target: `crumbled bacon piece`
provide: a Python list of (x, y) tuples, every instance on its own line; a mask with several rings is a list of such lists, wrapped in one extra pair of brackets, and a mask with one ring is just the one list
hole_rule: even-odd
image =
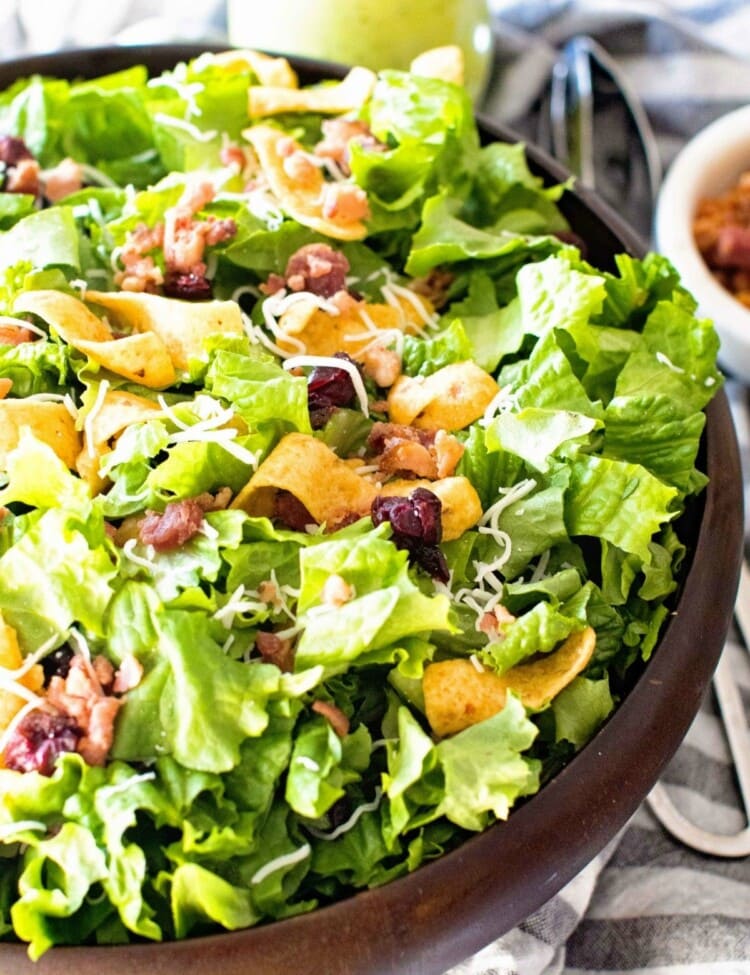
[(381, 150), (388, 148), (373, 135), (366, 123), (360, 120), (349, 120), (341, 118), (325, 119), (322, 124), (323, 139), (315, 146), (315, 156), (331, 159), (346, 177), (350, 174), (351, 144), (356, 143), (368, 149)]
[[(47, 702), (63, 716), (73, 723), (78, 734), (76, 749), (89, 765), (103, 765), (111, 748), (114, 735), (114, 720), (123, 701), (104, 692), (114, 684), (114, 670), (109, 662), (97, 656), (90, 662), (79, 656), (74, 656), (71, 660), (66, 676), (55, 675), (50, 679), (47, 691)], [(100, 676), (107, 680), (103, 686)]]
[(227, 144), (220, 149), (219, 157), (222, 165), (234, 168), (236, 172), (241, 173), (247, 164), (247, 158), (243, 148), (235, 144)]
[(38, 196), (40, 187), (40, 165), (34, 158), (23, 158), (14, 166), (8, 168), (6, 172), (4, 190), (10, 193), (28, 194)]
[(274, 664), (283, 672), (292, 672), (294, 667), (294, 652), (291, 640), (279, 637), (273, 632), (259, 631), (256, 636), (255, 646), (265, 662)]
[(503, 640), (505, 627), (516, 619), (503, 605), (499, 604), (491, 611), (486, 612), (479, 618), (476, 624), (477, 630), (486, 634), (490, 640)]
[(286, 282), (283, 276), (276, 273), (272, 272), (265, 283), (261, 283), (259, 287), (262, 293), (269, 296), (277, 293), (286, 287)]
[(49, 202), (55, 203), (81, 189), (83, 185), (83, 172), (80, 164), (67, 156), (58, 165), (44, 173), (42, 181), (44, 195)]
[(337, 706), (330, 702), (318, 699), (312, 703), (311, 708), (315, 713), (319, 714), (325, 718), (339, 737), (343, 738), (348, 734), (350, 725), (349, 720), (345, 713)]
[(194, 499), (185, 499), (168, 503), (163, 513), (149, 511), (140, 523), (138, 531), (141, 543), (152, 545), (157, 551), (166, 551), (177, 548), (192, 538), (200, 529), (203, 522), (204, 512), (202, 506)]
[(204, 512), (217, 511), (227, 509), (232, 496), (232, 489), (226, 486), (218, 489), (214, 495), (209, 492), (204, 492), (195, 498), (196, 502), (200, 505)]
[(22, 326), (10, 325), (0, 325), (0, 345), (19, 345), (28, 342), (34, 341), (37, 337), (32, 331)]
[[(12, 380), (6, 377), (0, 377), (0, 400), (4, 399), (8, 394), (12, 388), (13, 382)], [(3, 513), (0, 514), (0, 518), (4, 517), (4, 512), (7, 513), (6, 509), (0, 509)]]
[(351, 268), (345, 255), (338, 251), (334, 251), (328, 244), (315, 243), (302, 246), (290, 257), (285, 270), (286, 282), (291, 291), (307, 291), (325, 298), (331, 297), (338, 292), (346, 289), (346, 276)]
[(443, 431), (425, 431), (399, 424), (377, 422), (373, 426), (368, 439), (368, 449), (376, 455), (380, 471), (391, 474), (403, 474), (435, 480), (453, 475), (465, 448), (453, 435)]
[(155, 263), (152, 257), (146, 256), (132, 260), (124, 260), (125, 268), (121, 271), (116, 272), (114, 279), (116, 284), (124, 291), (136, 293), (155, 293), (163, 283), (164, 279), (162, 271)]
[(335, 219), (341, 222), (351, 223), (366, 219), (370, 214), (366, 193), (358, 186), (348, 183), (326, 183), (323, 190), (321, 211), (323, 216), (330, 220)]

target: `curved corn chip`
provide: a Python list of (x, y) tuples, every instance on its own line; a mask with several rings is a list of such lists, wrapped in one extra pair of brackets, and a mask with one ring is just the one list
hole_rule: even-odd
[(301, 224), (330, 237), (342, 240), (357, 240), (366, 236), (368, 230), (362, 221), (333, 217), (328, 218), (323, 215), (323, 191), (326, 184), (320, 168), (312, 166), (304, 182), (289, 176), (284, 166), (284, 158), (279, 150), (279, 143), (288, 144), (290, 137), (278, 129), (268, 125), (258, 124), (242, 133), (255, 149), (262, 170), (274, 195), (283, 211)]
[(425, 51), (412, 60), (410, 67), (410, 73), (426, 77), (436, 78), (459, 85), (464, 85), (464, 75), (465, 61), (462, 49), (456, 45), (447, 45)]
[(75, 469), (75, 462), (80, 450), (80, 435), (76, 429), (74, 419), (64, 404), (48, 400), (36, 399), (32, 396), (21, 399), (0, 399), (0, 469), (4, 469), (8, 454), (18, 446), (22, 431), (28, 428), (36, 439), (50, 446), (61, 460), (71, 469)]
[(249, 67), (258, 79), (261, 85), (289, 89), (298, 89), (298, 78), (287, 59), (282, 57), (274, 57), (252, 49), (226, 50), (215, 54), (208, 53), (200, 56), (193, 64), (194, 70), (199, 71), (206, 65), (214, 65), (221, 68), (228, 73), (238, 73), (244, 71)]
[[(399, 297), (397, 307), (388, 304), (359, 302), (341, 310), (338, 315), (332, 315), (321, 309), (313, 299), (295, 301), (279, 318), (279, 327), (282, 334), (277, 337), (278, 347), (286, 353), (293, 354), (299, 351), (298, 343), (302, 342), (308, 355), (333, 356), (336, 352), (345, 351), (354, 359), (371, 343), (379, 331), (401, 331), (407, 334), (416, 334), (425, 322), (412, 303)], [(426, 299), (420, 297), (426, 315), (432, 314), (432, 304)], [(284, 334), (289, 335), (293, 341), (285, 340)]]
[(426, 667), (422, 681), (427, 719), (434, 733), (441, 737), (454, 734), (503, 710), (509, 689), (518, 696), (526, 708), (535, 711), (543, 708), (588, 665), (594, 651), (596, 640), (595, 632), (590, 626), (581, 631), (571, 634), (558, 649), (528, 664), (519, 664), (500, 676), (492, 671), (480, 671), (467, 659), (453, 659), (430, 664)]
[(192, 360), (206, 359), (204, 343), (207, 336), (214, 334), (243, 334), (241, 311), (237, 302), (219, 300), (192, 302), (145, 293), (87, 291), (85, 300), (106, 309), (109, 321), (116, 327), (134, 333), (152, 333), (158, 336), (164, 344), (176, 370), (187, 371)]
[[(7, 624), (0, 613), (0, 667), (13, 671), (21, 667), (23, 663), (23, 659), (18, 643), (16, 631), (13, 627)], [(6, 729), (18, 712), (27, 703), (25, 699), (4, 688), (0, 688), (0, 733)], [(43, 684), (44, 676), (42, 666), (37, 663), (17, 681), (31, 692), (38, 692)]]
[(162, 415), (162, 409), (149, 399), (125, 391), (115, 390), (107, 390), (94, 415), (84, 422), (83, 448), (76, 459), (76, 470), (91, 486), (93, 494), (101, 492), (106, 483), (98, 474), (101, 459), (110, 449), (110, 441), (133, 423)]
[(425, 669), (422, 682), (427, 720), (436, 736), (443, 737), (455, 734), (494, 715), (504, 708), (507, 696), (506, 686), (502, 678), (492, 671), (479, 671), (469, 660), (457, 658), (429, 664)]
[(455, 476), (432, 481), (421, 479), (395, 479), (385, 484), (378, 493), (387, 496), (407, 496), (417, 487), (423, 487), (433, 492), (440, 499), (442, 506), (441, 517), (443, 541), (449, 541), (458, 538), (477, 523), (482, 515), (481, 501), (474, 487), (466, 477)]
[(264, 82), (259, 86), (251, 86), (248, 92), (248, 112), (251, 119), (288, 112), (312, 112), (324, 114), (340, 114), (359, 109), (371, 95), (377, 79), (375, 73), (364, 67), (358, 66), (352, 68), (341, 82), (317, 87), (294, 89), (290, 86), (280, 86), (274, 87)]
[(248, 483), (233, 500), (231, 507), (242, 509), (252, 516), (272, 517), (275, 497), (279, 490), (288, 491), (300, 501), (319, 525), (325, 522), (334, 523), (353, 512), (361, 516), (368, 513), (376, 493), (373, 485), (357, 474), (326, 445), (311, 435), (292, 433), (285, 436), (261, 464)]
[(571, 634), (560, 648), (530, 663), (519, 664), (505, 672), (502, 677), (507, 687), (518, 695), (526, 707), (532, 710), (539, 710), (544, 707), (587, 666), (593, 654), (596, 643), (596, 632), (589, 626), (581, 631)]
[(31, 291), (20, 294), (13, 306), (17, 312), (33, 313), (46, 321), (63, 340), (112, 372), (150, 388), (163, 388), (175, 382), (175, 370), (163, 340), (154, 333), (133, 334), (115, 340), (107, 323), (96, 316), (77, 298), (59, 291)]
[(454, 431), (465, 428), (483, 415), (487, 407), (499, 390), (497, 383), (489, 374), (470, 360), (445, 366), (425, 378), (402, 375), (390, 389), (387, 402), (390, 419), (395, 423), (414, 426), (421, 429)]

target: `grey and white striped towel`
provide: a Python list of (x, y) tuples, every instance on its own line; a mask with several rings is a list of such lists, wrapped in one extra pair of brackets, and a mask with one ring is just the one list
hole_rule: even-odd
[[(449, 975), (725, 975), (750, 975), (750, 860), (722, 860), (695, 853), (670, 838), (644, 804), (612, 844), (554, 898), (506, 936), (450, 971)], [(620, 3), (607, 0), (528, 0), (524, 3), (495, 1), (499, 60), (484, 108), (489, 113), (532, 139), (536, 128), (532, 108), (541, 88), (547, 81), (557, 46), (576, 33), (592, 34), (617, 60), (647, 108), (665, 168), (688, 137), (720, 115), (750, 101), (750, 4), (741, 0), (676, 0), (671, 4), (647, 2)], [(662, 778), (677, 806), (699, 825), (717, 831), (734, 832), (746, 825), (731, 760), (713, 695), (709, 692), (683, 744)], [(746, 490), (746, 536), (750, 538), (750, 402), (747, 389), (730, 380), (727, 386), (739, 439)], [(728, 646), (750, 721), (750, 656), (732, 632)]]

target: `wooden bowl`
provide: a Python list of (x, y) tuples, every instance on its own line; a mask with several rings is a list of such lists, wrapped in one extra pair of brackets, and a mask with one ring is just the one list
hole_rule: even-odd
[[(597, 854), (634, 813), (678, 747), (696, 713), (718, 659), (732, 614), (742, 549), (742, 485), (736, 440), (725, 393), (720, 392), (710, 405), (699, 464), (711, 479), (706, 491), (691, 503), (680, 524), (688, 555), (671, 617), (651, 658), (612, 717), (570, 763), (537, 794), (513, 811), (507, 822), (496, 824), (450, 853), (401, 879), (307, 914), (241, 931), (161, 944), (53, 948), (36, 964), (29, 962), (24, 945), (0, 944), (0, 971), (18, 975), (217, 975), (395, 975), (438, 975), (514, 927), (559, 890)], [(197, 55), (203, 49), (191, 44), (67, 51), (0, 64), (0, 86), (34, 72), (65, 77), (91, 77), (142, 62), (156, 73)], [(618, 251), (641, 254), (644, 244), (595, 194), (582, 188), (566, 193), (561, 206), (573, 229), (584, 239), (590, 262), (609, 270)], [(540, 150), (528, 147), (531, 168), (555, 184), (568, 174)], [(337, 67), (296, 58), (293, 62), (304, 83), (342, 73)], [(484, 140), (518, 141), (513, 133), (485, 118), (479, 120)]]

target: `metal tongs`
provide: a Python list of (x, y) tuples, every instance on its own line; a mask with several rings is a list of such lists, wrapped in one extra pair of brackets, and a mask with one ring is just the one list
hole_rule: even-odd
[(662, 169), (657, 144), (646, 113), (625, 73), (603, 47), (586, 34), (572, 37), (564, 46), (553, 67), (546, 107), (540, 114), (537, 138), (542, 145), (547, 145), (556, 158), (625, 217), (646, 240), (650, 236), (653, 208), (661, 181)]
[[(730, 660), (725, 647), (713, 678), (713, 684), (726, 732), (727, 740), (734, 763), (748, 826), (734, 834), (716, 833), (700, 828), (684, 816), (674, 805), (664, 785), (658, 782), (647, 798), (649, 806), (662, 825), (674, 836), (686, 845), (701, 852), (720, 857), (744, 857), (750, 855), (750, 730), (745, 715), (743, 703), (737, 683), (732, 673)], [(750, 570), (743, 561), (735, 612), (735, 616), (746, 648), (750, 653)]]

